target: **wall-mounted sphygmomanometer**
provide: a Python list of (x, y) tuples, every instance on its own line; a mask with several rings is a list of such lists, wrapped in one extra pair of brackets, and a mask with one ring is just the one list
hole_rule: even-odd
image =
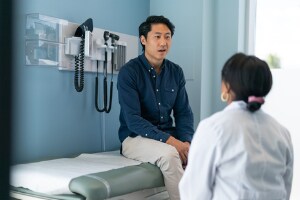
[(77, 92), (81, 92), (83, 90), (84, 86), (84, 66), (85, 56), (90, 54), (92, 46), (91, 32), (93, 31), (93, 22), (91, 18), (89, 18), (82, 24), (77, 28), (74, 36), (76, 37), (80, 37), (81, 39), (79, 50), (79, 54), (75, 56), (75, 66), (74, 85)]
[[(119, 39), (119, 36), (115, 34), (104, 31), (103, 37), (104, 41), (104, 47), (105, 55), (104, 53), (103, 72), (103, 108), (101, 109), (99, 108), (98, 103), (98, 68), (99, 64), (97, 59), (97, 74), (95, 80), (95, 107), (98, 112), (104, 112), (109, 113), (111, 109), (112, 104), (113, 86), (113, 74), (115, 66), (115, 64), (116, 56), (115, 58), (116, 43)], [(109, 49), (111, 53), (111, 74), (110, 89), (109, 100), (109, 104), (107, 104), (108, 102), (107, 81), (107, 77), (108, 65), (107, 67), (108, 59), (108, 54), (107, 56)], [(110, 37), (111, 39), (111, 46), (108, 45), (108, 41)]]

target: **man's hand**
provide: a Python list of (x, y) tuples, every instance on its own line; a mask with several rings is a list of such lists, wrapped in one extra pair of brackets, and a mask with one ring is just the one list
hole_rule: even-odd
[(181, 141), (174, 138), (175, 137), (170, 136), (168, 140), (167, 139), (166, 143), (175, 147), (178, 152), (182, 162), (183, 166), (185, 166), (187, 164), (188, 154), (190, 146), (189, 142), (181, 142)]

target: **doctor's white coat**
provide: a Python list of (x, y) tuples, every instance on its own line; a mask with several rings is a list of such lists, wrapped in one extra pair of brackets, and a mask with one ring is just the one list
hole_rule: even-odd
[(181, 200), (269, 200), (284, 200), (289, 199), (291, 188), (293, 172), (293, 152), (291, 139), (288, 130), (282, 126), (274, 119), (260, 109), (253, 113), (249, 112), (246, 107), (246, 103), (242, 101), (238, 101), (230, 104), (222, 111), (215, 114), (199, 123), (190, 148), (188, 164), (179, 186), (180, 190)]

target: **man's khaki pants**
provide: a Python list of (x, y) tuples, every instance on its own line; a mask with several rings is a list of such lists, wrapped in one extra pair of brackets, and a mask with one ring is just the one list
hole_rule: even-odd
[(148, 162), (155, 165), (159, 167), (163, 175), (166, 188), (169, 194), (171, 200), (179, 200), (180, 198), (178, 186), (180, 180), (182, 176), (184, 171), (182, 165), (179, 155), (175, 147), (172, 146), (165, 143), (150, 139), (139, 136), (135, 137), (128, 137), (123, 141), (122, 146), (122, 152), (125, 157), (143, 162)]

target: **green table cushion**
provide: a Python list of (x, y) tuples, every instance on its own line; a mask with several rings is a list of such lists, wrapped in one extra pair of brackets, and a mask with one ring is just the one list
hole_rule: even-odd
[(85, 175), (72, 179), (69, 185), (70, 190), (75, 193), (79, 194), (87, 198), (85, 200), (95, 200), (104, 199), (125, 194), (133, 192), (140, 190), (145, 189), (164, 186), (164, 182), (162, 174), (160, 170), (157, 166), (147, 163), (143, 163), (139, 165), (125, 167), (102, 172)]

